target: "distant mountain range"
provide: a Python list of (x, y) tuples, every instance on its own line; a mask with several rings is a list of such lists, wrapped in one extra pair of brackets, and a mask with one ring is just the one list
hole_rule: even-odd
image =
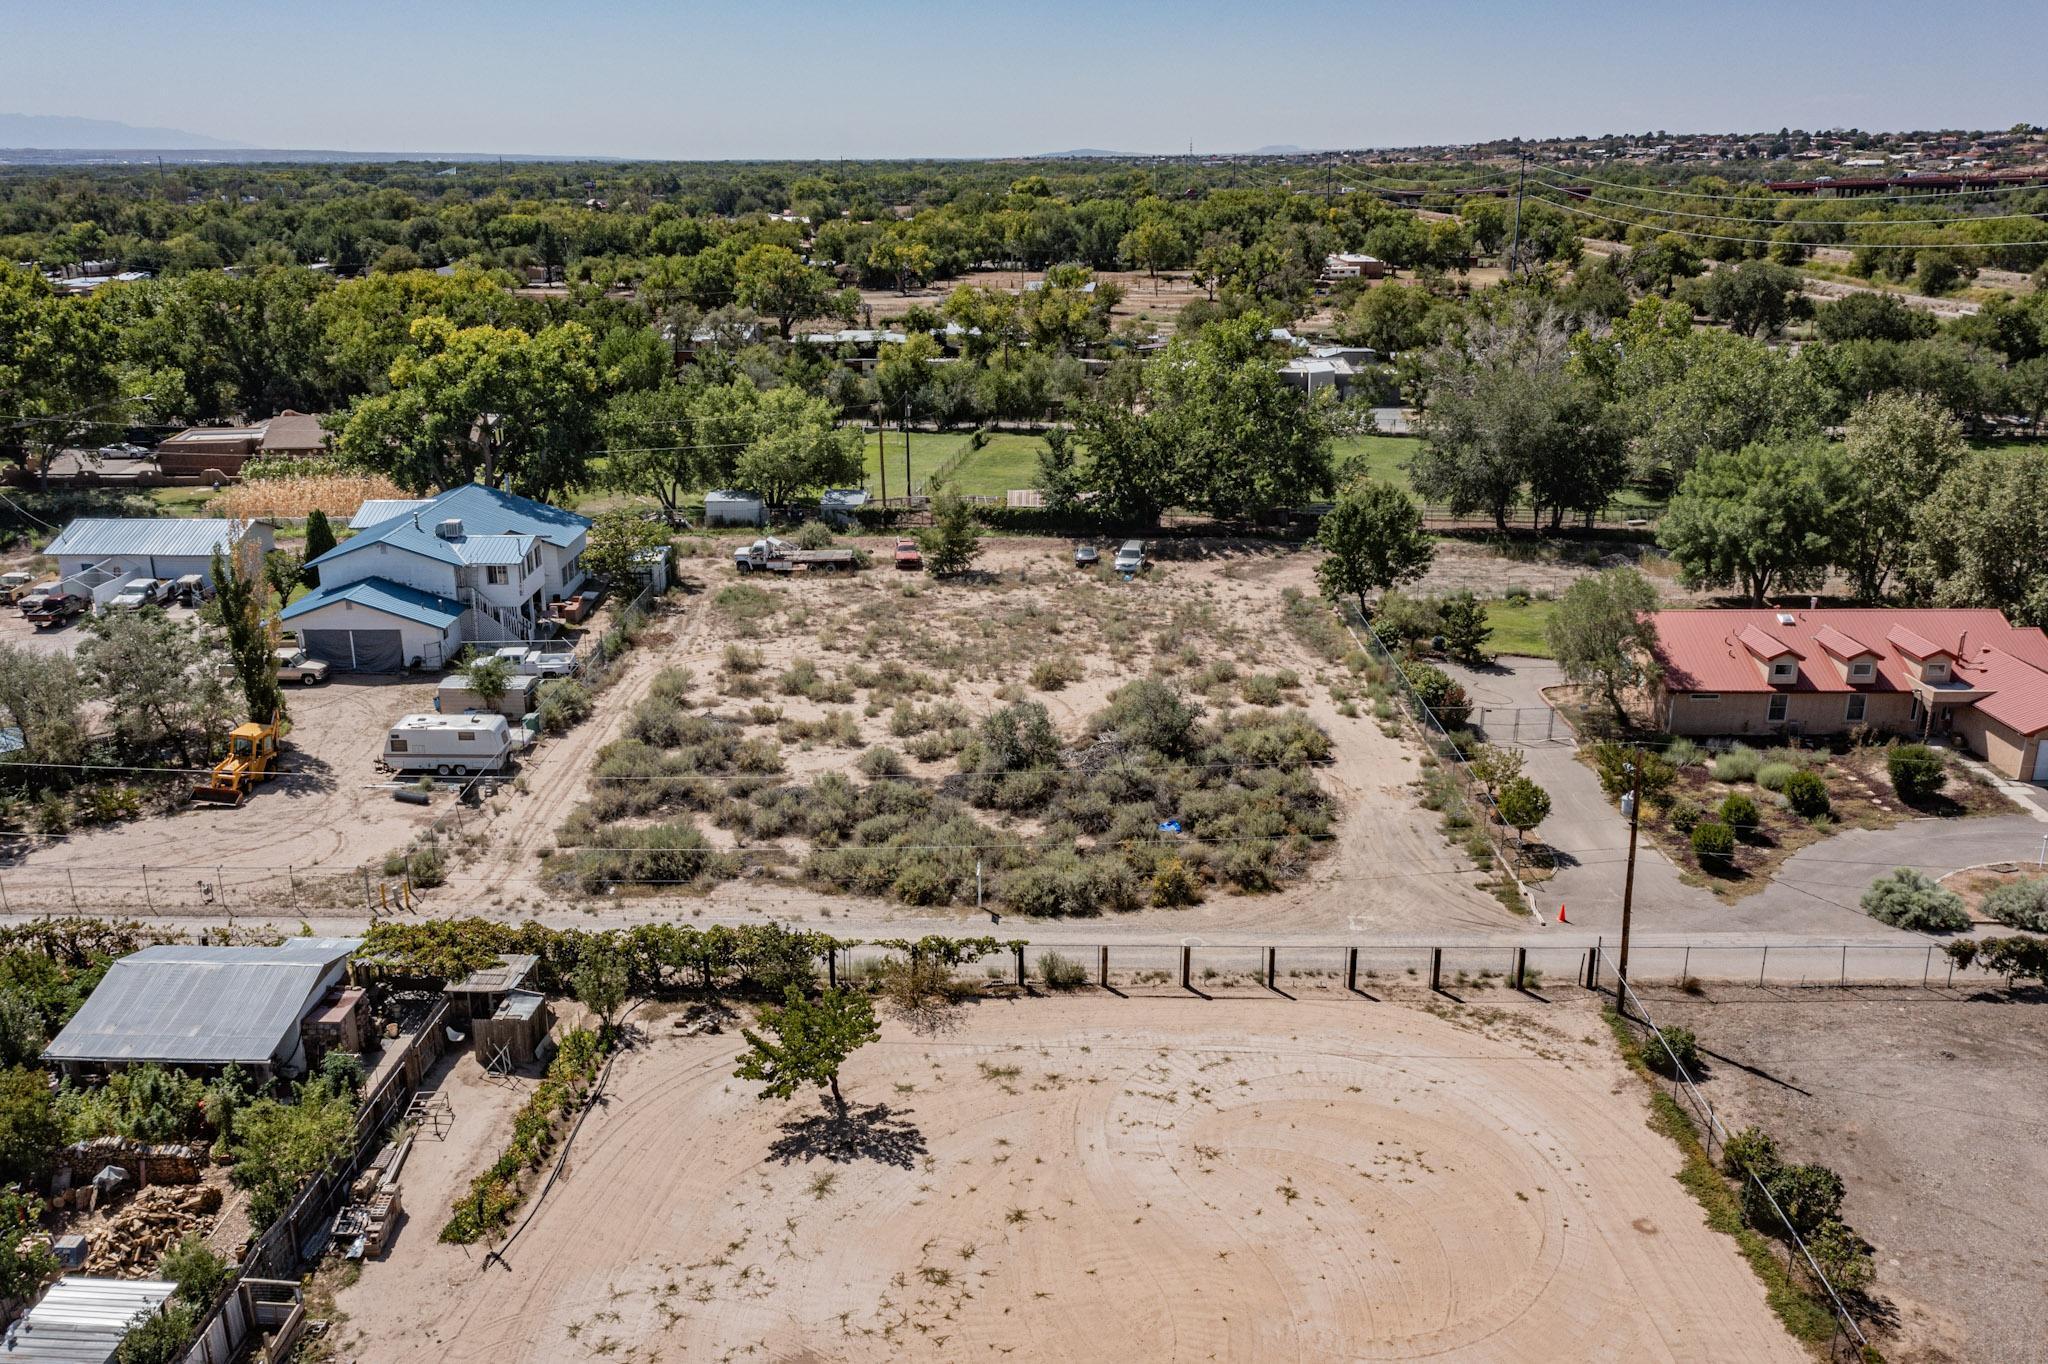
[[(1163, 155), (1177, 155), (1181, 153), (1143, 153), (1092, 148), (1081, 148), (1063, 151), (1037, 154), (1025, 159), (1040, 159), (1051, 160), (1100, 158), (1117, 159)], [(1246, 152), (1200, 152), (1200, 156), (1225, 155), (1280, 156), (1308, 154), (1312, 150), (1289, 144), (1273, 144), (1256, 148)]]
[(0, 113), (0, 147), (81, 150), (117, 149), (128, 150), (198, 150), (247, 148), (248, 143), (219, 139), (178, 129), (136, 126), (114, 121), (66, 116), (36, 115)]

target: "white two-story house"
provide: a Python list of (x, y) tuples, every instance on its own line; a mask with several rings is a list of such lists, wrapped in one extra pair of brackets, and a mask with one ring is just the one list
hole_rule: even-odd
[(380, 672), (451, 665), (467, 645), (490, 646), (534, 640), (551, 601), (574, 593), (586, 577), (580, 564), (590, 523), (584, 516), (473, 483), (418, 502), (403, 503), (309, 565), (318, 574), (318, 587), (280, 613), (309, 653), (339, 669)]

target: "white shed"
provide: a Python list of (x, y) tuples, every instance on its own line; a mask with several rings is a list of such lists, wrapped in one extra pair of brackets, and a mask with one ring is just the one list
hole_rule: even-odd
[(764, 500), (756, 493), (734, 490), (716, 490), (707, 493), (705, 499), (705, 522), (706, 526), (737, 525), (761, 527), (766, 525), (766, 506)]
[(84, 593), (104, 583), (142, 577), (174, 580), (195, 573), (211, 584), (212, 557), (216, 551), (230, 557), (245, 538), (253, 538), (266, 554), (274, 547), (274, 535), (269, 523), (218, 518), (143, 518), (80, 518), (70, 522), (42, 552), (57, 561), (59, 575), (73, 591)]

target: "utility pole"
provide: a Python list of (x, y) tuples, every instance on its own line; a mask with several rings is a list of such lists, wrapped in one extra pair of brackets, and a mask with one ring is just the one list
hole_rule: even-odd
[(1515, 270), (1519, 252), (1519, 231), (1526, 171), (1526, 152), (1518, 152), (1518, 170), (1512, 240), (1507, 264), (1509, 274)]
[(1642, 752), (1639, 746), (1632, 751), (1630, 766), (1630, 790), (1628, 802), (1629, 824), (1629, 837), (1622, 906), (1621, 936), (1617, 966), (1617, 1008), (1623, 1015), (1627, 1014), (1627, 974), (1632, 911), (1632, 899), (1641, 798), (1641, 776)]
[(904, 484), (906, 496), (906, 507), (912, 492), (911, 470), (912, 460), (911, 440), (909, 423), (910, 419), (910, 402), (907, 397), (905, 401), (902, 429), (905, 438), (904, 455), (905, 464), (904, 477)]
[(878, 470), (880, 477), (880, 489), (882, 503), (885, 513), (887, 506), (886, 453), (883, 422), (878, 415), (877, 428), (878, 456)]

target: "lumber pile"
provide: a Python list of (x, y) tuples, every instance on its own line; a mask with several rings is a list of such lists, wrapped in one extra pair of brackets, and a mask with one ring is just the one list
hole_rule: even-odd
[(85, 1263), (85, 1273), (96, 1276), (125, 1277), (154, 1270), (163, 1254), (188, 1233), (210, 1231), (223, 1204), (221, 1189), (213, 1185), (152, 1186), (110, 1216), (105, 1228), (95, 1236), (95, 1243)]

